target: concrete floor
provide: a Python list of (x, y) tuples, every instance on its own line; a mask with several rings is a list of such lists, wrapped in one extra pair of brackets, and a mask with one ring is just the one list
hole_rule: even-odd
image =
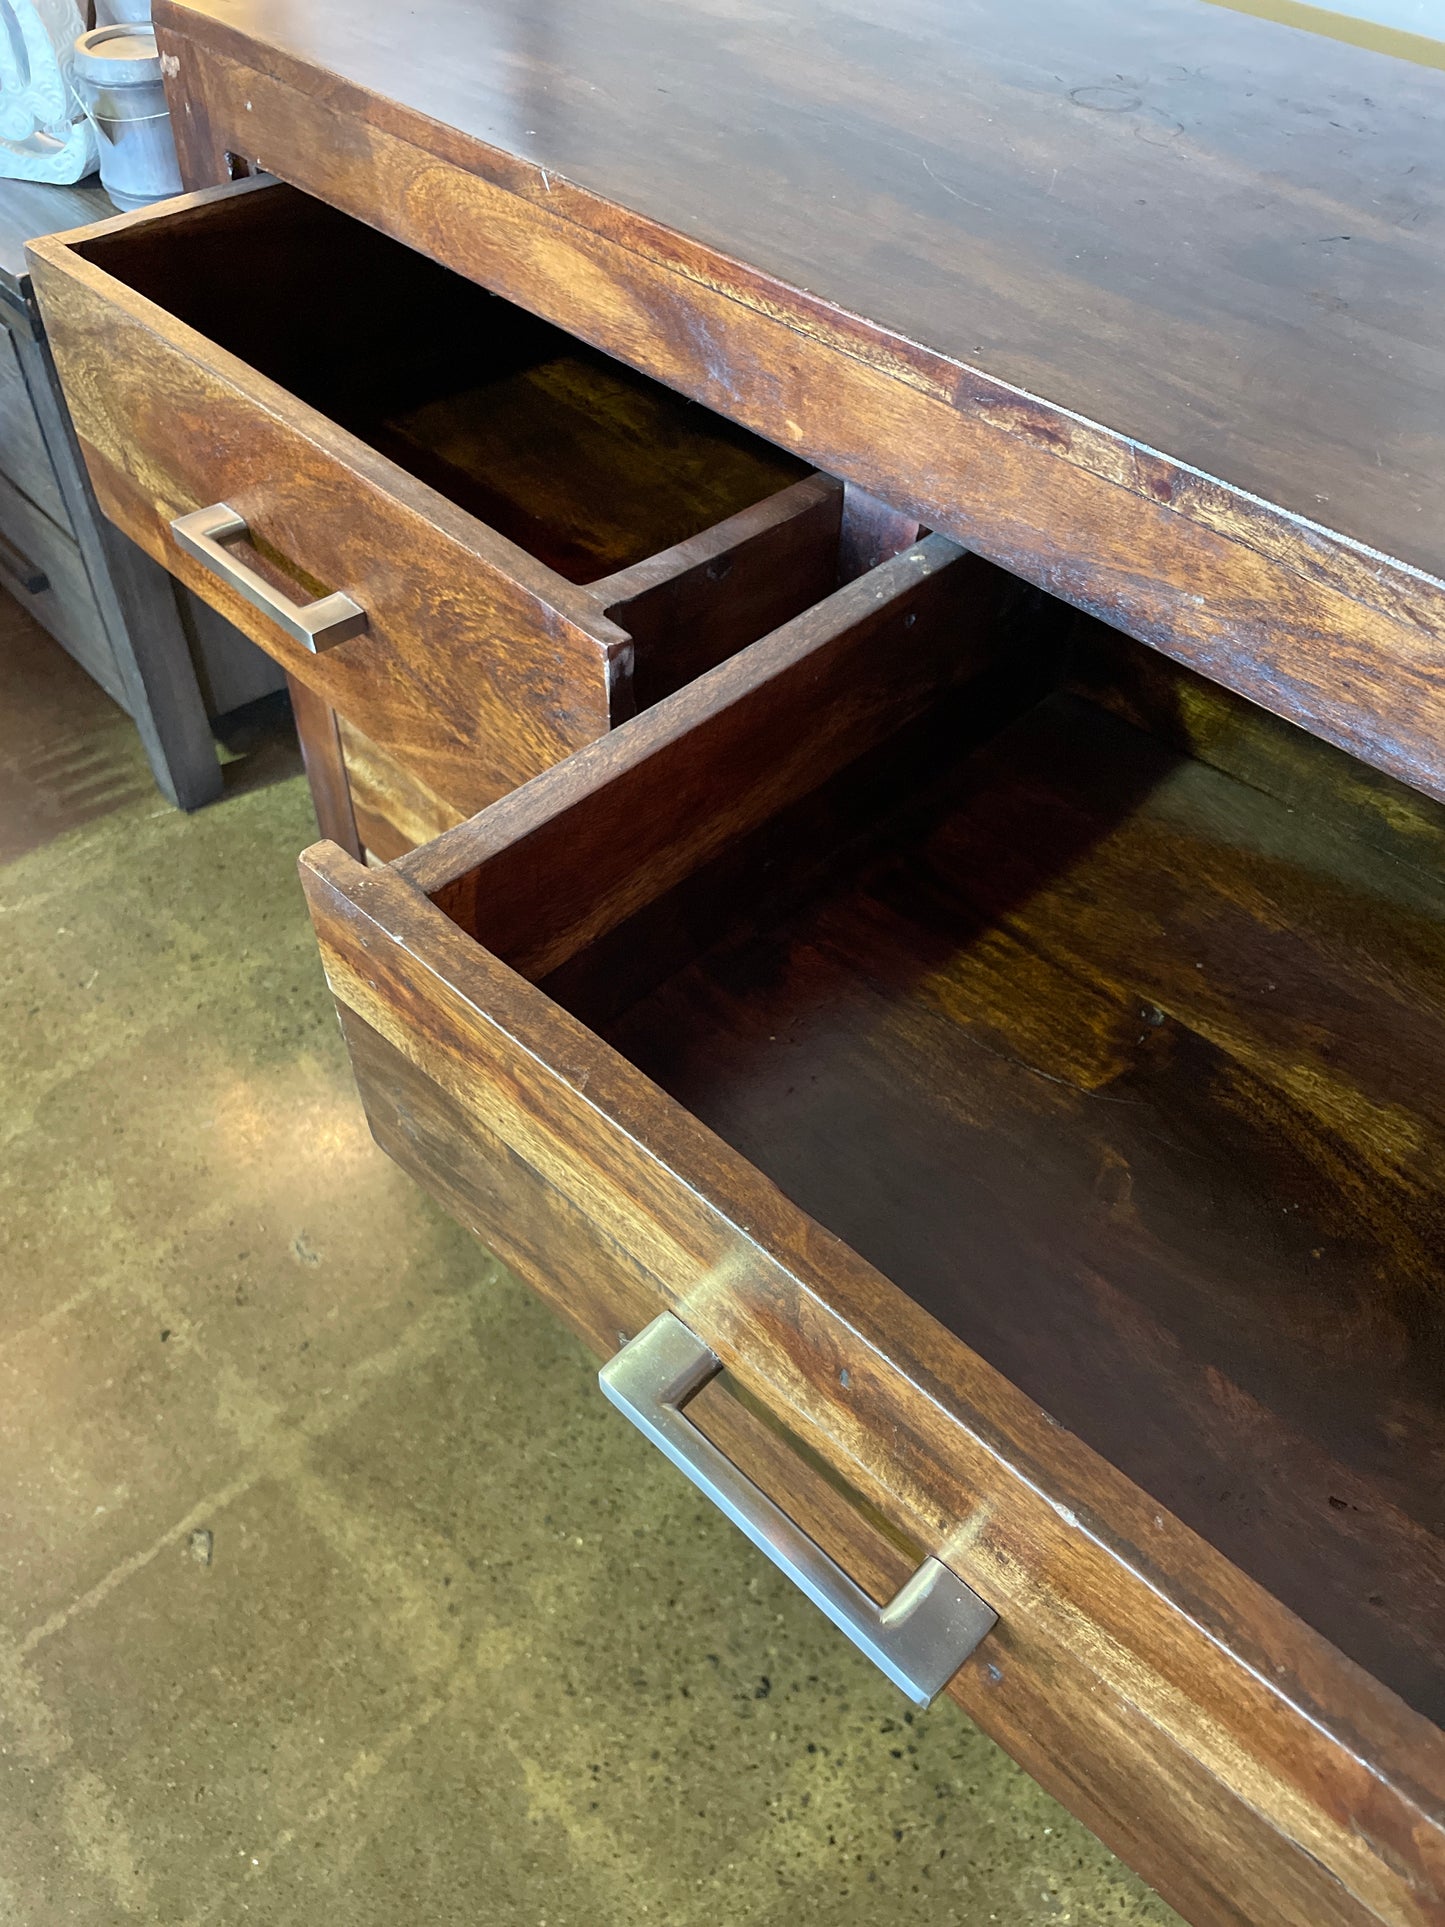
[(121, 1922), (631, 1927), (631, 1923), (935, 1923), (1160, 1927), (1175, 1916), (947, 1704), (920, 1717), (602, 1401), (581, 1347), (373, 1148), (363, 1125), (295, 881), (294, 858), (314, 830), (289, 742), (263, 739), (231, 766), (227, 800), (189, 819), (162, 806), (120, 714), (7, 603), (0, 613), (0, 795), (7, 831), (0, 877), (0, 1547), (0, 1920), (17, 1926)]

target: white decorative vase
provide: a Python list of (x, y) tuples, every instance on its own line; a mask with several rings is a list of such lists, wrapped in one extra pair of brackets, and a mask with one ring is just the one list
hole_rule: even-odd
[(73, 87), (73, 43), (84, 24), (75, 0), (0, 0), (0, 177), (69, 184), (95, 171), (99, 158), (96, 132), (80, 108)]

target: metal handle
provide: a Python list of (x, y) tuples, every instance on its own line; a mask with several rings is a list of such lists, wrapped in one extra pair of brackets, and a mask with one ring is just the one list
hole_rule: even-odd
[(258, 573), (232, 555), (222, 544), (248, 535), (246, 520), (223, 502), (176, 517), (169, 525), (178, 545), (223, 582), (263, 612), (296, 641), (313, 654), (321, 652), (363, 631), (367, 625), (366, 612), (345, 594), (337, 591), (304, 606), (293, 602)]
[(920, 1706), (928, 1706), (997, 1621), (994, 1611), (937, 1558), (929, 1557), (886, 1606), (879, 1607), (784, 1512), (683, 1415), (682, 1406), (723, 1368), (719, 1357), (674, 1315), (664, 1312), (621, 1349), (600, 1371), (602, 1392), (708, 1496), (895, 1684)]
[(50, 584), (46, 573), (5, 537), (0, 536), (0, 574), (7, 576), (22, 590), (33, 595), (38, 595), (48, 590)]

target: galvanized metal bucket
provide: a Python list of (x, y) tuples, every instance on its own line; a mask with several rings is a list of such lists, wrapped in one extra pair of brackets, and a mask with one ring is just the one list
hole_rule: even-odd
[(76, 39), (73, 78), (77, 94), (97, 133), (102, 186), (117, 207), (130, 210), (183, 191), (153, 30), (143, 25), (121, 22), (99, 27)]

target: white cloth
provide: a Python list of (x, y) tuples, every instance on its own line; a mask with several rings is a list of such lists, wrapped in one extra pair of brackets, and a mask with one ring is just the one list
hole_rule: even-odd
[(0, 0), (0, 176), (53, 183), (72, 183), (95, 171), (98, 163), (97, 135), (76, 97), (71, 78), (74, 40), (85, 28), (76, 0)]

